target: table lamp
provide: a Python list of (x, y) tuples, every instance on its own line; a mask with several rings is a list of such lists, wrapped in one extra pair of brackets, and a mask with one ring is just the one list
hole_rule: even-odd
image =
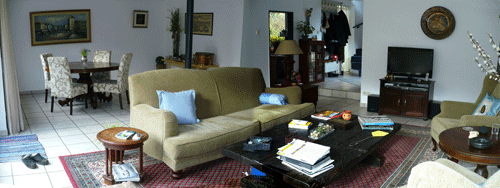
[(286, 76), (286, 77), (282, 83), (281, 86), (290, 86), (291, 84), (291, 74), (293, 70), (293, 65), (295, 61), (292, 59), (293, 55), (299, 54), (303, 54), (303, 52), (300, 48), (297, 42), (293, 40), (283, 40), (285, 41), (281, 41), (275, 53), (275, 55), (286, 55), (285, 59), (283, 61), (284, 69)]

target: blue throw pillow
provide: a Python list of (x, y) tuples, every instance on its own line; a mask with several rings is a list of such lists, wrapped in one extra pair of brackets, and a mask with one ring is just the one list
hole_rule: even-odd
[(195, 90), (190, 90), (178, 92), (169, 92), (165, 91), (157, 90), (157, 92), (159, 99), (159, 108), (162, 109), (168, 110), (173, 112), (177, 118), (179, 124), (195, 124), (200, 122), (196, 115), (195, 98)]
[(478, 115), (495, 116), (497, 115), (500, 109), (500, 99), (497, 98), (493, 96), (488, 93), (487, 92), (485, 96), (483, 99), (479, 104), (475, 110), (472, 115)]
[(284, 105), (288, 104), (287, 101), (287, 99), (285, 95), (280, 94), (266, 93), (262, 93), (259, 97), (261, 104), (267, 104), (280, 105)]

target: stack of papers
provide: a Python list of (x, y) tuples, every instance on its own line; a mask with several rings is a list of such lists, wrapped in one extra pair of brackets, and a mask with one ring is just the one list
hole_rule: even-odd
[(278, 149), (278, 158), (283, 161), (281, 162), (285, 165), (311, 177), (314, 177), (334, 167), (333, 163), (334, 161), (329, 156), (330, 151), (330, 147), (321, 145), (318, 144), (297, 139), (294, 139), (293, 141), (286, 145)]
[(136, 169), (132, 164), (128, 163), (123, 163), (125, 164), (119, 164), (113, 165), (112, 171), (113, 169), (114, 180), (117, 182), (130, 181), (134, 182), (138, 182), (140, 181), (140, 177)]
[(295, 119), (291, 121), (288, 126), (290, 128), (300, 129), (304, 129), (307, 130), (310, 126), (312, 123), (305, 120), (295, 120)]

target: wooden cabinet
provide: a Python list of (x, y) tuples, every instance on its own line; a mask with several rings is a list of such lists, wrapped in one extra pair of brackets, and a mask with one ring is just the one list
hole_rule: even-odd
[(319, 86), (317, 85), (305, 84), (303, 84), (299, 86), (301, 88), (302, 92), (302, 103), (308, 103), (306, 102), (312, 103), (316, 106), (315, 107), (317, 106), (318, 96), (318, 92)]
[(325, 75), (324, 68), (324, 59), (325, 55), (324, 45), (324, 41), (307, 41), (299, 40), (299, 44), (301, 49), (304, 53), (299, 55), (299, 71), (302, 76), (302, 82), (305, 84), (311, 84), (325, 81), (324, 80)]
[(383, 78), (385, 79), (380, 79), (380, 96), (379, 109), (378, 113), (383, 114), (402, 115), (416, 117), (422, 117), (427, 121), (429, 104), (432, 100), (433, 96), (433, 91), (434, 81), (420, 81), (409, 79), (395, 79), (391, 80)]

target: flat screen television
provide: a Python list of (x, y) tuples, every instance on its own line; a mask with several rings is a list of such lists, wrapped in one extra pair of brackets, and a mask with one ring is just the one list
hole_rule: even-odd
[(432, 78), (433, 62), (433, 58), (434, 50), (432, 49), (417, 48), (399, 47), (393, 47), (388, 47), (387, 73), (392, 74), (396, 76), (406, 76), (410, 78), (414, 77), (421, 78), (425, 78), (426, 74), (430, 74), (428, 78)]

